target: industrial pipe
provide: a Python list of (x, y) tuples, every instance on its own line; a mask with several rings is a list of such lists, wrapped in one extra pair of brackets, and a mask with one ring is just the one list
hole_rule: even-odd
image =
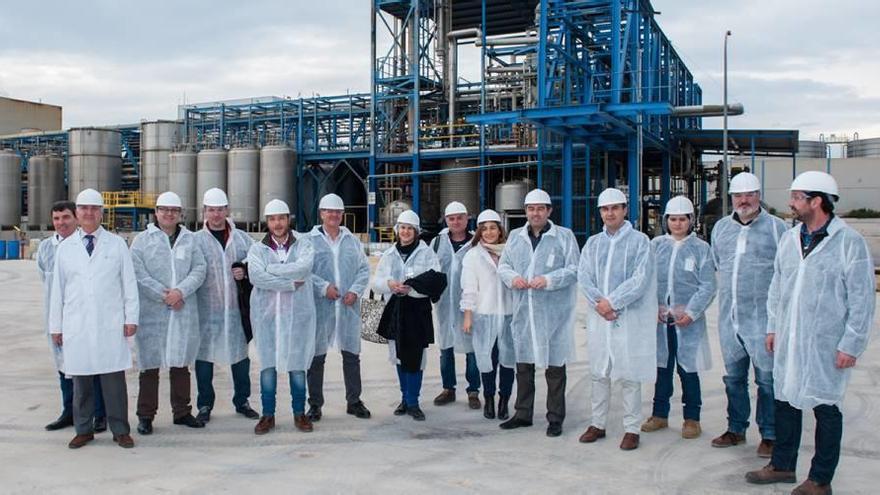
[(456, 113), (455, 107), (456, 103), (457, 77), (457, 39), (467, 37), (475, 37), (479, 40), (482, 36), (482, 31), (478, 28), (470, 28), (466, 29), (454, 30), (446, 33), (447, 45), (449, 52), (447, 59), (447, 76), (448, 98), (449, 129), (450, 147), (452, 146), (452, 138), (454, 134), (455, 117)]
[[(674, 107), (671, 114), (676, 117), (713, 117), (724, 116), (724, 105), (692, 105), (690, 106), (682, 106)], [(727, 105), (727, 116), (744, 114), (744, 107), (742, 103), (735, 103)]]

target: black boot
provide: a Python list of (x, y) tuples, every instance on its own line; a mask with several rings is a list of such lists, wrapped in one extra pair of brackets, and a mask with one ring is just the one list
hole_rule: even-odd
[(490, 395), (484, 396), (484, 417), (487, 419), (494, 419), (496, 416), (495, 409), (494, 396)]
[(508, 408), (509, 396), (499, 396), (499, 400), (497, 414), (497, 418), (501, 420), (505, 420), (509, 418), (509, 412)]

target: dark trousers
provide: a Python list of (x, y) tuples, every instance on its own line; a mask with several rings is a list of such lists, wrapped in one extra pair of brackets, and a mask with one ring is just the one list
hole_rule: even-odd
[[(204, 408), (213, 409), (215, 401), (215, 394), (213, 386), (213, 363), (205, 361), (197, 360), (195, 364), (195, 369), (197, 385), (197, 408), (200, 410)], [(237, 409), (247, 404), (251, 393), (250, 368), (250, 359), (246, 358), (236, 363), (231, 365), (231, 370), (234, 389), (234, 393), (232, 401), (236, 409)]]
[[(73, 417), (73, 404), (74, 390), (73, 379), (67, 377), (61, 372), (59, 372), (60, 387), (62, 395), (62, 417)], [(93, 381), (94, 395), (94, 416), (97, 418), (106, 418), (104, 402), (99, 378), (95, 377)]]
[(674, 370), (676, 370), (682, 386), (683, 419), (699, 421), (701, 406), (701, 392), (699, 376), (697, 372), (687, 372), (677, 365), (677, 333), (676, 328), (673, 324), (667, 326), (667, 340), (669, 355), (666, 367), (657, 369), (657, 376), (655, 384), (655, 392), (653, 400), (653, 409), (652, 416), (660, 418), (668, 418), (670, 410), (670, 400), (673, 394)]
[[(815, 450), (808, 478), (819, 484), (831, 484), (839, 459), (842, 434), (842, 415), (838, 407), (833, 405), (819, 405), (813, 409), (816, 421), (815, 436)], [(775, 411), (776, 438), (770, 463), (778, 470), (795, 472), (802, 431), (802, 411), (783, 401), (775, 400)]]
[[(171, 367), (169, 371), (170, 391), (170, 400), (172, 409), (173, 419), (178, 419), (191, 414), (190, 373), (188, 367)], [(157, 413), (159, 396), (159, 369), (150, 369), (139, 372), (139, 391), (137, 403), (137, 416), (140, 418), (153, 419)]]
[(423, 371), (412, 372), (404, 371), (401, 365), (396, 366), (403, 402), (409, 407), (414, 407), (419, 406), (419, 399), (423, 376)]
[(492, 350), (491, 356), (493, 368), (491, 372), (482, 373), (483, 392), (485, 397), (493, 397), (496, 391), (496, 375), (499, 375), (499, 395), (503, 398), (508, 398), (512, 395), (512, 390), (515, 377), (515, 373), (513, 369), (502, 366), (499, 367), (498, 359), (499, 353), (497, 341)]
[[(549, 366), (545, 371), (545, 377), (548, 389), (546, 406), (547, 410), (546, 418), (549, 423), (563, 423), (565, 416), (566, 367)], [(531, 363), (517, 363), (516, 368), (517, 394), (515, 405), (515, 416), (521, 420), (532, 421), (533, 417), (535, 394), (535, 365)]]
[[(457, 383), (455, 365), (455, 355), (454, 348), (442, 349), (440, 355), (440, 368), (442, 384), (444, 389), (455, 390)], [(480, 373), (476, 363), (476, 358), (474, 353), (466, 353), (466, 366), (465, 375), (468, 383), (467, 392), (475, 392), (479, 391), (480, 385)]]
[[(358, 354), (351, 353), (343, 350), (341, 351), (343, 364), (343, 375), (345, 386), (347, 404), (351, 405), (360, 402), (360, 397), (362, 390), (360, 368), (360, 359)], [(324, 405), (323, 385), (324, 371), (326, 359), (326, 354), (322, 354), (314, 357), (307, 374), (308, 390), (308, 405), (320, 408)]]
[(101, 381), (101, 390), (105, 406), (109, 429), (115, 435), (130, 434), (130, 428), (127, 415), (128, 407), (127, 389), (124, 370), (111, 373), (97, 375), (73, 376), (74, 387), (73, 406), (74, 425), (77, 434), (83, 435), (93, 433), (95, 412), (94, 383), (96, 377)]

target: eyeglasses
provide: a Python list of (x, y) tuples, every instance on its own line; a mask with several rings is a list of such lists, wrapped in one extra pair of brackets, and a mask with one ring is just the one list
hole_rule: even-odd
[(812, 198), (811, 197), (803, 193), (791, 193), (790, 198), (793, 201), (807, 201)]
[(752, 191), (750, 192), (736, 193), (732, 193), (733, 198), (752, 198), (757, 197), (759, 193), (756, 191)]
[(156, 208), (156, 211), (160, 213), (176, 213), (180, 211), (180, 208), (172, 207), (163, 207), (161, 206)]

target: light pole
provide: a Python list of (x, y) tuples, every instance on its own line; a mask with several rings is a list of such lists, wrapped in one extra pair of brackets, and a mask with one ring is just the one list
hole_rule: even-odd
[(727, 30), (724, 36), (723, 71), (723, 159), (721, 169), (719, 172), (719, 182), (721, 190), (722, 202), (722, 215), (726, 216), (729, 210), (728, 187), (728, 101), (727, 78), (728, 74), (727, 67), (727, 55), (728, 39), (732, 34), (730, 30)]

